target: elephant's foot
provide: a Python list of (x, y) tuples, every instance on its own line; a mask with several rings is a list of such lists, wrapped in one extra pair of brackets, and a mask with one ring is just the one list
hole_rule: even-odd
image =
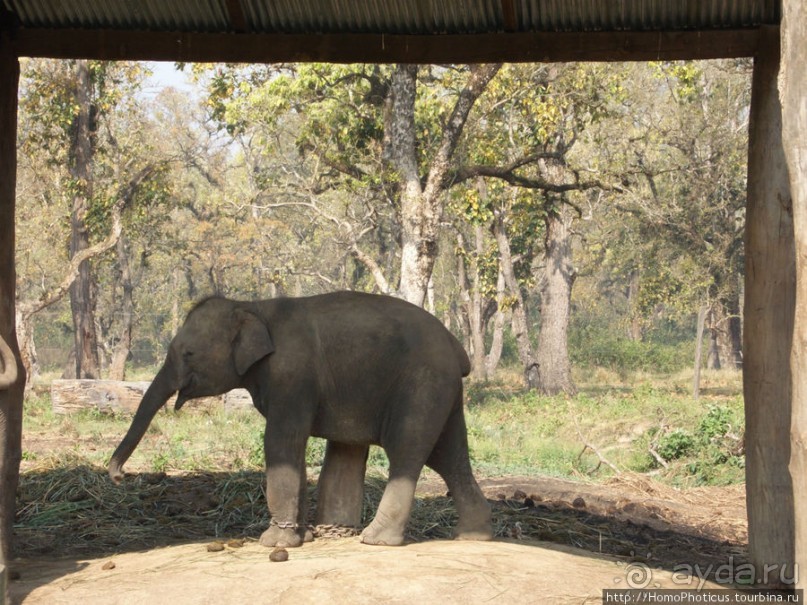
[(463, 503), (457, 502), (460, 513), (460, 517), (457, 525), (454, 530), (453, 535), (454, 539), (463, 540), (488, 541), (493, 539), (494, 535), (491, 516), (491, 510), (486, 500), (480, 499), (470, 505), (462, 505)]
[(493, 539), (494, 535), (492, 527), (488, 524), (487, 526), (482, 526), (475, 528), (462, 528), (458, 526), (453, 533), (454, 540), (489, 541)]
[(259, 540), (260, 544), (267, 547), (274, 547), (278, 546), (287, 547), (299, 547), (305, 542), (309, 542), (313, 541), (313, 534), (311, 530), (306, 528), (298, 527), (294, 524), (288, 524), (291, 526), (286, 527), (276, 524), (272, 524), (261, 536)]
[(397, 531), (382, 527), (374, 521), (361, 533), (361, 542), (365, 544), (374, 545), (399, 546), (404, 543), (404, 537), (402, 532)]

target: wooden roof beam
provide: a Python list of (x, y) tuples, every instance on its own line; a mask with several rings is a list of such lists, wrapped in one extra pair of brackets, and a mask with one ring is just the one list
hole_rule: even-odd
[(13, 44), (19, 56), (60, 58), (65, 59), (90, 58), (105, 60), (152, 60), (161, 61), (261, 63), (315, 61), (342, 63), (437, 63), (536, 62), (690, 60), (743, 57), (756, 55), (759, 32), (757, 28), (730, 30), (684, 31), (552, 33), (501, 33), (453, 35), (317, 34), (290, 34), (155, 32), (112, 30), (51, 30), (20, 28), (13, 32)]

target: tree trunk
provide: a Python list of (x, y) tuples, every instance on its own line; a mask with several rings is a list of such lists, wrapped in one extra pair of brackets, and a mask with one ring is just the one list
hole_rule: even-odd
[(505, 320), (506, 320), (504, 307), (505, 285), (503, 272), (499, 269), (497, 280), (497, 309), (494, 316), (494, 324), (491, 345), (486, 360), (486, 375), (489, 379), (494, 375), (499, 363), (503, 349)]
[(696, 334), (696, 343), (694, 364), (693, 387), (693, 399), (699, 399), (700, 387), (700, 379), (702, 364), (703, 336), (705, 324), (706, 316), (708, 312), (708, 305), (702, 305), (699, 309), (697, 317)]
[(120, 281), (121, 291), (120, 308), (121, 320), (120, 331), (113, 355), (109, 376), (111, 380), (121, 381), (125, 380), (125, 365), (131, 351), (134, 310), (133, 295), (133, 285), (129, 258), (130, 252), (128, 238), (121, 236), (117, 243), (117, 254), (120, 273)]
[(709, 315), (710, 347), (708, 362), (708, 367), (715, 370), (724, 369), (738, 369), (742, 367), (741, 338), (741, 332), (739, 312), (739, 305), (736, 301), (732, 302), (723, 300), (715, 302)]
[(571, 375), (571, 366), (568, 353), (567, 336), (569, 321), (572, 289), (576, 276), (572, 261), (572, 240), (570, 231), (571, 221), (570, 212), (564, 204), (556, 208), (548, 201), (546, 211), (546, 264), (541, 303), (541, 326), (536, 354), (539, 378), (539, 389), (543, 394), (554, 395), (562, 392), (573, 394), (577, 391)]
[[(458, 256), (458, 270), (459, 275), (461, 306), (463, 317), (462, 324), (467, 326), (468, 337), (470, 346), (469, 350), (471, 361), (471, 377), (476, 380), (483, 380), (487, 379), (486, 372), (484, 338), (485, 334), (482, 319), (482, 295), (480, 291), (480, 279), (477, 261), (471, 262), (472, 278), (468, 277), (468, 268), (465, 262), (465, 239), (461, 233), (457, 235)], [(480, 254), (481, 239), (480, 228), (476, 228), (476, 255)]]
[(519, 356), (524, 372), (525, 385), (528, 390), (538, 388), (539, 382), (538, 364), (533, 354), (532, 347), (529, 337), (527, 315), (521, 290), (515, 275), (510, 244), (502, 214), (498, 214), (494, 219), (493, 230), (499, 252), (502, 271), (506, 288), (514, 298), (514, 303), (512, 307), (512, 326)]
[(711, 307), (707, 317), (707, 321), (709, 332), (709, 349), (707, 355), (707, 360), (706, 364), (708, 369), (713, 370), (718, 370), (722, 369), (721, 350), (718, 344), (718, 331), (715, 307), (719, 305), (716, 303)]
[(735, 369), (742, 369), (742, 322), (740, 304), (740, 293), (738, 289), (732, 291), (731, 296), (724, 301), (725, 324), (722, 330), (720, 331), (719, 344), (722, 350), (722, 358), (724, 361), (724, 367)]
[[(452, 302), (452, 310), (456, 316), (458, 325), (462, 334), (461, 340), (466, 351), (471, 351), (471, 329), (470, 316), (468, 309), (471, 299), (469, 281), (467, 277), (467, 271), (464, 252), (464, 238), (460, 232), (457, 237), (458, 254), (457, 255), (457, 279), (460, 289), (460, 302), (459, 306)], [(446, 327), (450, 329), (450, 314), (448, 322), (443, 321)]]
[(424, 187), (419, 176), (415, 124), (415, 105), (417, 82), (417, 65), (398, 65), (394, 71), (391, 84), (392, 106), (389, 116), (389, 136), (385, 138), (389, 147), (385, 152), (400, 177), (401, 197), (402, 254), (401, 259), (400, 293), (403, 298), (422, 307), (438, 251), (439, 222), (442, 212), (442, 197), (447, 185), (446, 179), (452, 158), (473, 105), (500, 68), (500, 63), (472, 66), (468, 81), (459, 96), (441, 135), (441, 143), (428, 168), (428, 176)]
[[(93, 127), (91, 120), (91, 99), (92, 87), (88, 62), (76, 61), (76, 101), (78, 113), (73, 122), (68, 166), (74, 189), (71, 217), (71, 234), (69, 251), (71, 258), (89, 247), (89, 233), (86, 223), (86, 219), (92, 197)], [(77, 378), (99, 378), (99, 363), (95, 317), (95, 295), (90, 263), (86, 261), (80, 265), (77, 278), (70, 288), (71, 309), (74, 323), (76, 360), (75, 369)]]
[(719, 301), (716, 307), (716, 319), (715, 334), (716, 345), (720, 353), (721, 367), (725, 369), (738, 369), (742, 367), (742, 351), (740, 307), (737, 298), (740, 293), (734, 293), (731, 298)]
[(482, 290), (480, 268), (479, 264), (484, 251), (483, 229), (481, 225), (476, 225), (474, 230), (475, 240), (475, 258), (471, 294), (470, 317), (473, 350), (472, 361), (472, 373), (479, 379), (484, 380), (488, 378), (486, 371), (485, 337), (486, 327), (483, 316), (484, 296)]
[(398, 65), (393, 73), (391, 91), (393, 98), (389, 139), (391, 160), (400, 177), (401, 191), (402, 252), (401, 262), (400, 293), (403, 298), (419, 306), (423, 305), (429, 280), (437, 252), (437, 218), (424, 199), (418, 168), (415, 135), (415, 105), (418, 69), (416, 65)]
[(641, 314), (639, 304), (640, 274), (638, 270), (633, 270), (630, 274), (627, 296), (630, 316), (630, 321), (628, 329), (628, 339), (638, 342), (642, 340), (642, 329)]
[(23, 365), (26, 371), (27, 381), (30, 383), (35, 378), (40, 375), (40, 371), (34, 338), (34, 319), (33, 315), (25, 314), (18, 308), (16, 315), (17, 322), (16, 329), (17, 336), (20, 348), (20, 352)]

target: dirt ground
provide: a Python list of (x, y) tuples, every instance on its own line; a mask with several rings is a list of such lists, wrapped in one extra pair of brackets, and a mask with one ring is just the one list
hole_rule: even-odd
[[(240, 549), (209, 553), (198, 544), (168, 547), (142, 553), (129, 553), (107, 558), (74, 561), (28, 562), (22, 567), (23, 578), (13, 584), (13, 594), (25, 604), (95, 604), (190, 603), (209, 604), (232, 603), (347, 603), (351, 604), (480, 603), (495, 601), (526, 603), (599, 603), (603, 587), (626, 587), (626, 568), (618, 562), (584, 552), (535, 542), (499, 541), (489, 543), (429, 541), (396, 548), (363, 546), (354, 538), (318, 541), (293, 551), (285, 563), (270, 563), (267, 550), (252, 542)], [(676, 587), (669, 572), (654, 572), (653, 585)]]
[[(507, 477), (479, 481), (493, 506), (497, 540), (485, 543), (422, 538), (401, 548), (371, 547), (360, 544), (358, 538), (320, 539), (299, 549), (290, 549), (287, 562), (270, 562), (270, 550), (258, 545), (248, 531), (245, 539), (214, 553), (207, 550), (212, 538), (177, 544), (175, 539), (153, 540), (151, 548), (107, 547), (49, 551), (37, 528), (20, 532), (24, 556), (14, 564), (13, 601), (29, 604), (228, 603), (473, 603), (496, 602), (541, 603), (599, 603), (604, 588), (653, 587), (697, 587), (700, 581), (681, 570), (693, 570), (709, 576), (716, 566), (744, 561), (747, 538), (743, 486), (679, 491), (638, 476), (618, 477), (604, 485), (552, 479)], [(419, 508), (430, 507), (446, 487), (428, 476), (419, 486)], [(188, 491), (189, 479), (174, 478), (178, 490)], [(61, 557), (46, 556), (47, 552), (60, 552)], [(427, 529), (416, 534), (431, 535)]]

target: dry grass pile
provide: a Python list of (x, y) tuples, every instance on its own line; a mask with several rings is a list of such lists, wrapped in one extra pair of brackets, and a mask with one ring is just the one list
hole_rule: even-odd
[[(253, 471), (236, 473), (143, 474), (128, 477), (122, 486), (113, 485), (103, 469), (82, 465), (62, 466), (25, 473), (22, 478), (16, 528), (19, 556), (88, 556), (150, 548), (182, 541), (210, 541), (214, 539), (257, 538), (268, 524), (262, 473)], [(635, 520), (619, 515), (595, 514), (587, 510), (581, 497), (571, 502), (545, 500), (519, 491), (492, 501), (495, 532), (498, 537), (541, 540), (670, 567), (680, 563), (708, 563), (725, 560), (729, 553), (743, 559), (745, 545), (718, 540), (671, 524), (645, 523), (639, 514)], [(412, 540), (448, 538), (456, 521), (456, 510), (450, 497), (440, 495), (418, 496), (407, 533)], [(368, 476), (363, 517), (368, 521), (378, 506), (385, 482), (380, 476)], [(312, 518), (317, 493), (310, 487)]]
[[(608, 480), (607, 485), (631, 495), (621, 505), (623, 511), (626, 506), (629, 512), (632, 507), (643, 506), (648, 518), (673, 527), (679, 527), (687, 533), (711, 539), (717, 542), (745, 545), (748, 538), (747, 531), (746, 512), (742, 505), (745, 500), (745, 484), (738, 484), (727, 486), (703, 486), (682, 490), (636, 473), (624, 473)], [(608, 510), (607, 514), (611, 514), (618, 511)]]
[(254, 472), (232, 473), (195, 473), (172, 475), (161, 473), (145, 473), (127, 478), (123, 485), (117, 486), (110, 481), (105, 470), (86, 466), (62, 467), (29, 472), (22, 475), (18, 501), (18, 511), (15, 529), (19, 554), (23, 556), (49, 554), (58, 556), (98, 554), (146, 548), (178, 541), (203, 540), (215, 537), (259, 534), (269, 521), (261, 489), (262, 474)]

